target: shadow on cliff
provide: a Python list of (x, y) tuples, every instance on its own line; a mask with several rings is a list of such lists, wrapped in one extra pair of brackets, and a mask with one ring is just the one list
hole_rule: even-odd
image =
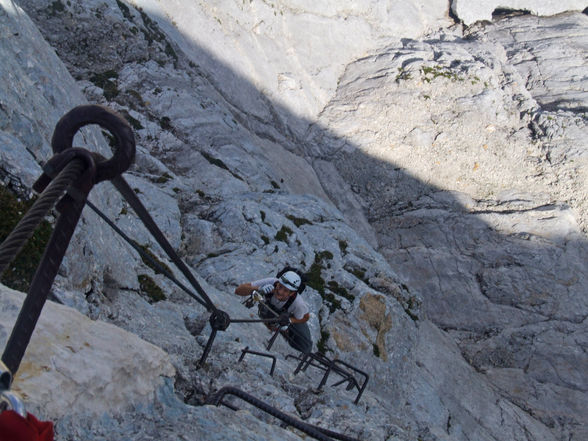
[[(260, 137), (279, 143), (294, 153), (307, 158), (311, 167), (316, 160), (330, 161), (339, 169), (353, 201), (363, 201), (366, 206), (363, 214), (377, 233), (380, 251), (408, 286), (424, 297), (426, 314), (444, 329), (467, 330), (481, 334), (494, 333), (505, 328), (522, 326), (551, 319), (579, 323), (585, 319), (588, 308), (583, 299), (587, 274), (582, 253), (588, 250), (587, 242), (579, 238), (577, 243), (569, 243), (565, 237), (554, 237), (548, 240), (529, 231), (504, 234), (482, 220), (480, 214), (488, 215), (490, 210), (479, 213), (463, 205), (452, 193), (420, 181), (392, 163), (387, 163), (363, 153), (361, 147), (339, 138), (327, 128), (300, 118), (281, 105), (270, 101), (266, 95), (207, 50), (179, 35), (188, 46), (188, 55), (208, 80), (230, 105), (235, 116), (243, 126)], [(314, 147), (308, 143), (325, 140), (334, 145), (346, 145), (345, 152), (335, 149), (329, 157), (313, 156)], [(357, 220), (345, 205), (349, 200), (337, 200), (336, 196), (330, 199), (346, 215), (350, 225), (357, 225)], [(535, 208), (547, 218), (555, 216), (567, 208), (560, 204)], [(259, 111), (251, 111), (245, 98), (249, 98), (253, 109), (262, 104), (267, 107), (266, 119), (261, 118)], [(496, 208), (496, 216), (519, 215), (524, 217), (526, 208), (517, 213)], [(166, 17), (159, 17), (159, 21), (166, 29), (177, 29)], [(309, 127), (302, 137), (289, 127)], [(335, 193), (328, 188), (329, 183), (322, 179), (325, 192), (330, 196)], [(344, 168), (353, 163), (355, 174), (346, 173)], [(572, 308), (564, 308), (561, 304), (570, 304)], [(315, 169), (320, 180), (322, 171)]]
[[(365, 218), (376, 232), (378, 249), (411, 292), (423, 297), (425, 314), (438, 326), (452, 334), (467, 359), (476, 369), (497, 368), (521, 369), (533, 380), (583, 391), (581, 370), (586, 361), (564, 347), (553, 349), (564, 368), (551, 370), (549, 356), (536, 352), (534, 337), (555, 327), (563, 338), (577, 331), (587, 316), (588, 306), (585, 293), (588, 282), (588, 270), (585, 257), (588, 253), (588, 242), (579, 233), (576, 240), (570, 240), (570, 236), (558, 236), (556, 223), (549, 225), (550, 219), (566, 218), (569, 207), (557, 203), (540, 206), (527, 206), (520, 209), (505, 209), (500, 203), (481, 205), (476, 210), (463, 204), (456, 194), (423, 182), (395, 164), (382, 161), (364, 153), (360, 145), (350, 145), (348, 140), (338, 138), (336, 134), (312, 121), (302, 120), (286, 108), (270, 100), (252, 84), (206, 50), (192, 43), (190, 49), (193, 61), (206, 71), (207, 78), (233, 107), (239, 122), (258, 136), (278, 143), (307, 160), (314, 168), (332, 202), (345, 214), (350, 225), (357, 227)], [(504, 233), (483, 219), (512, 216), (511, 226), (528, 224), (525, 219), (531, 212), (545, 221), (547, 235), (535, 233), (532, 225)], [(242, 97), (253, 97), (255, 108), (261, 102), (268, 107), (266, 120), (252, 115)], [(322, 177), (321, 161), (327, 161), (337, 167), (340, 181)], [(330, 154), (316, 154), (317, 148), (309, 143), (322, 140), (346, 149), (333, 148)], [(289, 127), (309, 127), (302, 137)], [(341, 197), (341, 187), (351, 196)], [(347, 173), (351, 163), (355, 173)], [(334, 192), (330, 185), (340, 186)], [(363, 214), (358, 212), (363, 202)]]

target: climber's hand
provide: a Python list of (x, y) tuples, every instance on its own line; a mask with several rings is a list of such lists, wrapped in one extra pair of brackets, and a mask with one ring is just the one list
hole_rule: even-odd
[(257, 291), (263, 295), (268, 295), (274, 292), (274, 286), (271, 284), (267, 284), (260, 287), (258, 287)]

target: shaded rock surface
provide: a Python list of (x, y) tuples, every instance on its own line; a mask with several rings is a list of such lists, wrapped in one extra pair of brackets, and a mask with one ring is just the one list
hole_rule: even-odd
[[(269, 334), (262, 325), (233, 325), (218, 334), (204, 368), (195, 369), (211, 331), (204, 308), (151, 268), (88, 210), (61, 270), (51, 297), (91, 317), (117, 325), (166, 352), (155, 379), (146, 387), (140, 374), (134, 383), (125, 376), (94, 377), (93, 408), (104, 408), (110, 386), (150, 391), (121, 398), (121, 405), (96, 417), (89, 408), (73, 408), (69, 416), (49, 396), (67, 395), (50, 381), (27, 395), (27, 404), (43, 418), (56, 418), (58, 439), (300, 439), (300, 434), (278, 427), (275, 420), (237, 400), (238, 413), (201, 404), (221, 386), (232, 384), (305, 421), (364, 440), (563, 440), (586, 438), (587, 307), (586, 82), (586, 14), (572, 13), (554, 17), (510, 16), (469, 27), (451, 26), (445, 2), (403, 3), (401, 14), (380, 2), (207, 4), (176, 2), (17, 2), (2, 1), (0, 126), (2, 183), (24, 197), (49, 156), (52, 127), (63, 113), (86, 100), (109, 105), (127, 118), (137, 135), (137, 161), (126, 177), (217, 306), (233, 317), (255, 317), (231, 294), (238, 283), (270, 275), (289, 262), (315, 275), (304, 295), (312, 310), (310, 326), (316, 348), (366, 370), (371, 380), (358, 406), (353, 404), (356, 393), (341, 386), (315, 390), (323, 373), (313, 368), (292, 376), (297, 363), (285, 341), (278, 339), (273, 349), (279, 357), (274, 377), (268, 377), (270, 359), (249, 355), (238, 363), (243, 347), (264, 350)], [(167, 265), (169, 261), (123, 200), (105, 183), (93, 190), (92, 199), (123, 229)], [(92, 127), (78, 142), (108, 155), (108, 136)], [(148, 275), (166, 296), (155, 300), (140, 284), (140, 275)], [(17, 377), (21, 390), (32, 390), (41, 376)], [(100, 351), (84, 352), (84, 363), (102, 356)], [(79, 378), (75, 362), (66, 379)], [(323, 39), (314, 38), (327, 27), (332, 31)], [(54, 350), (69, 356), (67, 344)], [(10, 323), (5, 323), (1, 335), (8, 336)], [(78, 313), (61, 308), (65, 318)], [(42, 361), (24, 360), (40, 369)]]

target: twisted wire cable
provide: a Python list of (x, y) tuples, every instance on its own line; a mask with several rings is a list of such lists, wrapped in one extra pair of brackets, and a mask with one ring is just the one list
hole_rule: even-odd
[(68, 163), (58, 175), (41, 194), (39, 197), (0, 246), (0, 272), (1, 274), (29, 240), (36, 228), (44, 218), (48, 212), (52, 209), (71, 183), (76, 181), (87, 167), (85, 162), (80, 158), (75, 158)]
[(132, 239), (125, 233), (107, 216), (96, 206), (88, 200), (86, 200), (86, 204), (101, 218), (124, 240), (138, 252), (142, 258), (150, 262), (153, 266), (157, 268), (159, 272), (175, 284), (199, 303), (206, 308), (208, 305), (182, 283), (147, 253)]

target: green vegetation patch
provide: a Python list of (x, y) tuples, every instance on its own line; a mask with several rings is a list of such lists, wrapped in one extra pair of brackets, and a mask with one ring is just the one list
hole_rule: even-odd
[(160, 30), (158, 24), (154, 21), (140, 8), (136, 10), (140, 13), (144, 26), (140, 29), (149, 45), (154, 41), (162, 42), (166, 40), (165, 34)]
[(128, 21), (133, 22), (133, 17), (130, 12), (130, 10), (127, 5), (120, 1), (121, 0), (116, 0), (116, 2), (123, 15)]
[(173, 127), (171, 123), (171, 119), (169, 117), (165, 116), (163, 116), (159, 121), (160, 127), (164, 130), (170, 131), (174, 128)]
[[(128, 89), (130, 90), (127, 90), (128, 95), (132, 97), (140, 107), (145, 107), (145, 103), (140, 93), (137, 91), (133, 89)], [(134, 104), (132, 100), (130, 100), (130, 104)], [(134, 108), (137, 106), (133, 106)]]
[(379, 359), (380, 355), (380, 350), (379, 346), (375, 343), (373, 343), (373, 352), (374, 356), (378, 357)]
[(358, 268), (353, 268), (345, 267), (346, 270), (365, 283), (369, 285), (369, 281), (367, 277), (366, 276), (367, 269), (363, 268), (364, 267)]
[(239, 176), (230, 170), (223, 161), (219, 159), (214, 157), (206, 152), (202, 151), (200, 151), (200, 152), (205, 159), (210, 163), (229, 172), (230, 173), (236, 178), (242, 181), (244, 180)]
[[(43, 220), (36, 229), (31, 237), (14, 259), (0, 276), (0, 281), (7, 286), (20, 291), (27, 292), (35, 272), (41, 260), (42, 256), (51, 236), (53, 229), (52, 225), (47, 221)], [(34, 200), (25, 201), (19, 200), (15, 194), (3, 186), (0, 186), (0, 207), (2, 207), (2, 216), (0, 216), (0, 242), (4, 241), (12, 231), (19, 221), (30, 208), (33, 204)]]
[(59, 0), (54, 0), (48, 7), (48, 15), (52, 16), (56, 16), (59, 14), (64, 12), (66, 8), (64, 4)]
[(322, 298), (328, 302), (328, 305), (330, 313), (334, 313), (337, 309), (341, 309), (341, 302), (334, 294), (330, 292), (325, 292), (327, 293), (322, 294)]
[(169, 42), (166, 41), (164, 50), (165, 54), (171, 57), (175, 60), (177, 61), (178, 60), (178, 56), (177, 54)]
[(433, 67), (427, 66), (421, 66), (421, 72), (424, 82), (430, 82), (440, 77), (449, 79), (452, 81), (463, 81), (463, 78), (460, 77), (449, 68), (442, 66), (438, 65)]
[(140, 286), (141, 292), (149, 298), (151, 304), (159, 301), (166, 300), (166, 297), (162, 289), (156, 283), (152, 278), (144, 274), (138, 275), (138, 279)]
[[(150, 250), (147, 245), (141, 245), (135, 242), (135, 245), (143, 251), (143, 253), (139, 253), (144, 264), (150, 268), (157, 274), (164, 274), (164, 270), (165, 271), (170, 274), (174, 274), (173, 273), (170, 268), (163, 262)], [(147, 256), (143, 255), (146, 254)]]
[(307, 285), (311, 287), (317, 291), (323, 296), (325, 291), (325, 280), (321, 277), (322, 268), (320, 262), (316, 262), (316, 254), (315, 257), (315, 262), (311, 266), (310, 270), (306, 273), (308, 278)]
[(164, 172), (163, 175), (162, 175), (155, 179), (155, 182), (159, 184), (163, 184), (168, 182), (174, 178), (166, 172)]
[(325, 280), (323, 279), (321, 274), (323, 269), (323, 260), (330, 260), (333, 258), (333, 254), (326, 250), (315, 254), (314, 261), (310, 269), (307, 274), (308, 280), (307, 285), (311, 287), (324, 297), (325, 293)]
[(402, 67), (398, 67), (398, 72), (396, 77), (395, 80), (396, 81), (398, 82), (402, 80), (407, 80), (411, 79), (411, 74)]
[(306, 219), (297, 217), (292, 215), (286, 215), (286, 219), (287, 218), (293, 222), (296, 226), (296, 227), (300, 227), (301, 225), (308, 224), (312, 225), (312, 222)]
[(335, 281), (329, 281), (328, 283), (328, 287), (330, 290), (338, 295), (343, 297), (352, 302), (355, 300), (355, 296), (349, 293), (345, 288), (341, 286)]
[(110, 101), (117, 97), (120, 92), (115, 81), (112, 80), (118, 78), (118, 73), (113, 70), (108, 70), (101, 73), (97, 73), (90, 77), (90, 81), (98, 87), (102, 88), (105, 98)]
[(125, 118), (125, 119), (134, 130), (140, 130), (144, 128), (140, 122), (136, 119), (130, 115), (130, 114), (127, 110), (123, 109), (118, 112)]
[(330, 251), (326, 250), (323, 251), (318, 253), (315, 253), (315, 262), (320, 261), (322, 262), (324, 260), (332, 260), (334, 256), (333, 255)]
[(293, 231), (289, 228), (287, 226), (283, 225), (280, 230), (276, 233), (275, 238), (276, 240), (283, 241), (283, 242), (288, 243), (288, 237), (293, 234)]
[(328, 349), (327, 346), (327, 342), (331, 334), (327, 331), (322, 329), (321, 328), (320, 337), (317, 343), (317, 348), (320, 353), (324, 355)]
[(307, 273), (307, 285), (318, 291), (323, 300), (327, 303), (330, 313), (332, 313), (341, 308), (341, 302), (336, 295), (340, 295), (352, 301), (356, 298), (347, 292), (344, 288), (339, 286), (337, 282), (333, 281), (326, 283), (322, 276), (322, 272), (325, 263), (333, 259), (333, 255), (329, 250), (325, 250), (315, 254), (315, 258), (313, 263)]

